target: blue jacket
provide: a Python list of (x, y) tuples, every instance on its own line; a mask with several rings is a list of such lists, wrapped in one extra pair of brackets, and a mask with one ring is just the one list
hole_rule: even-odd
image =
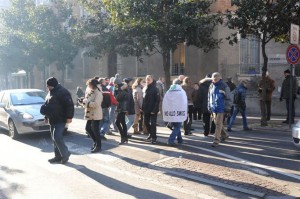
[(208, 109), (210, 112), (217, 113), (224, 113), (230, 111), (230, 110), (232, 103), (231, 95), (230, 90), (227, 84), (223, 82), (222, 78), (221, 80), (216, 83), (212, 83), (209, 88), (208, 97)]

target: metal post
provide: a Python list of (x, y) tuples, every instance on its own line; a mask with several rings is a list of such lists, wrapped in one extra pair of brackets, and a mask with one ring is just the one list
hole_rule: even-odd
[(294, 71), (294, 67), (291, 63), (290, 68), (290, 70), (292, 74), (290, 76), (290, 91), (289, 95), (290, 93), (289, 98), (289, 116), (288, 114), (289, 122), (288, 120), (289, 124), (289, 128), (291, 128), (291, 124), (292, 120), (291, 121), (292, 115), (292, 111), (293, 95), (293, 85)]

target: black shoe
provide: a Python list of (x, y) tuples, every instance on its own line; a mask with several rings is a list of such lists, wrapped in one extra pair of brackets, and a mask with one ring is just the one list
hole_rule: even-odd
[(95, 148), (91, 150), (91, 153), (96, 153), (101, 151), (101, 148), (97, 146)]
[(152, 138), (150, 134), (146, 139), (147, 140), (152, 140), (150, 139)]
[(156, 142), (157, 144), (156, 139), (152, 139), (151, 142), (152, 144), (156, 144)]
[(232, 129), (231, 128), (227, 128), (228, 133), (229, 132), (232, 132)]
[(172, 142), (168, 142), (167, 145), (172, 147), (176, 147), (178, 145), (176, 143)]
[(63, 159), (60, 157), (55, 157), (53, 158), (48, 160), (49, 163), (58, 163)]
[(128, 138), (121, 138), (121, 142), (118, 144), (121, 145), (127, 143), (128, 143)]
[(286, 120), (281, 123), (284, 123), (288, 124), (288, 120)]
[(190, 132), (185, 132), (184, 135), (192, 135), (192, 133)]
[(131, 138), (132, 136), (133, 135), (127, 134), (127, 138)]
[(220, 145), (218, 143), (214, 143), (210, 146), (212, 147), (216, 147)]
[(252, 131), (252, 128), (246, 127), (242, 129), (245, 131)]
[(190, 128), (191, 132), (192, 131), (196, 130), (194, 128)]
[(61, 164), (66, 164), (64, 163), (68, 162), (70, 155), (71, 154), (67, 155), (67, 156), (62, 158), (61, 160)]

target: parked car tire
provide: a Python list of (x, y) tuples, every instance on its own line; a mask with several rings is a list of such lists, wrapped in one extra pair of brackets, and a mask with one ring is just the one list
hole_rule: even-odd
[(18, 132), (12, 119), (9, 119), (8, 123), (8, 127), (9, 135), (12, 139), (17, 139), (19, 136)]

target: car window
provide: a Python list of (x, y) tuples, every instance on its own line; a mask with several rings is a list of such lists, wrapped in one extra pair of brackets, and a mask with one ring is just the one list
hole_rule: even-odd
[(33, 91), (29, 92), (24, 92), (12, 93), (10, 94), (11, 100), (13, 105), (25, 105), (36, 104), (40, 104), (44, 103), (46, 94), (45, 92)]
[(6, 108), (7, 107), (9, 106), (9, 102), (8, 93), (5, 93), (2, 98), (1, 101), (1, 103), (5, 104)]

